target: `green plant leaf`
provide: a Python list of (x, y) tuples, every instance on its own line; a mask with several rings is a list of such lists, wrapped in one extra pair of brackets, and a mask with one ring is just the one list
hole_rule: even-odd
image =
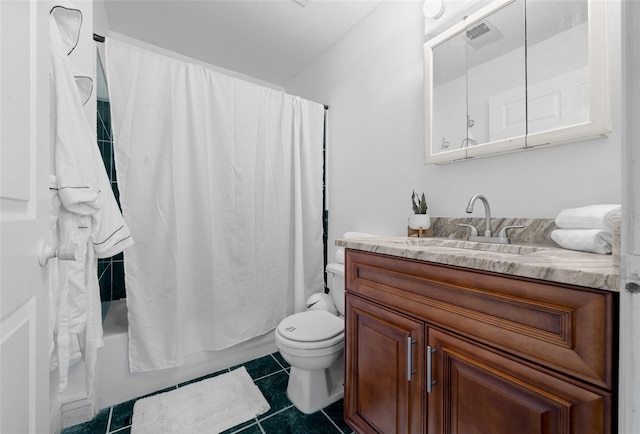
[(426, 200), (425, 194), (423, 193), (419, 200), (416, 203), (417, 194), (416, 196), (415, 189), (412, 193), (411, 198), (412, 207), (414, 214), (426, 214), (427, 212), (428, 206)]

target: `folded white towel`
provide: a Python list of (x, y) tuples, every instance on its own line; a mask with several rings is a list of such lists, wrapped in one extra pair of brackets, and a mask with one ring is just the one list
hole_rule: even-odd
[(621, 205), (617, 204), (602, 204), (562, 210), (556, 218), (555, 222), (558, 227), (564, 229), (602, 229), (611, 231), (612, 227), (612, 221), (616, 218), (620, 218), (621, 214)]
[(344, 264), (345, 262), (345, 252), (344, 248), (341, 247), (337, 249), (335, 254), (335, 258), (338, 263)]
[(552, 240), (562, 247), (566, 249), (582, 251), (601, 254), (611, 254), (612, 233), (611, 231), (596, 229), (558, 229), (551, 232), (551, 236)]

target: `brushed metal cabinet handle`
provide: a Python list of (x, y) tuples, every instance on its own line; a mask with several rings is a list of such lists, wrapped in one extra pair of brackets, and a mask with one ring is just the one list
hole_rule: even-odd
[(427, 393), (431, 393), (432, 391), (432, 386), (436, 384), (436, 381), (432, 379), (432, 355), (437, 351), (430, 346), (427, 346), (427, 377), (426, 381), (427, 385), (426, 386)]
[(408, 338), (407, 336), (407, 375), (408, 381), (412, 381), (412, 375), (413, 371), (412, 366), (412, 339), (410, 335)]

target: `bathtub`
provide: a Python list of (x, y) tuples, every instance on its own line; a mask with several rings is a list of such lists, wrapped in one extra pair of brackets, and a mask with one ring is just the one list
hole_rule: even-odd
[(96, 405), (101, 409), (135, 398), (223, 369), (228, 368), (277, 351), (273, 331), (224, 350), (198, 352), (187, 357), (184, 364), (175, 368), (139, 373), (130, 373), (128, 365), (128, 323), (126, 301), (122, 300), (112, 301), (103, 323), (104, 335), (104, 347), (99, 349), (96, 371)]

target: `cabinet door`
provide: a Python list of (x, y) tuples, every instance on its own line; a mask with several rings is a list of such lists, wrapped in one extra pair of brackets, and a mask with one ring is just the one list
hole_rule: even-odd
[(415, 433), (424, 432), (423, 415), (424, 403), (424, 327), (423, 323), (347, 294), (346, 299), (346, 337), (345, 420), (357, 433)]
[(435, 329), (428, 328), (428, 345), (434, 349), (432, 367), (433, 383), (432, 392), (428, 397), (428, 432), (435, 434), (459, 433), (470, 434), (490, 433), (495, 434), (532, 434), (553, 433), (596, 434), (609, 433), (611, 424), (609, 419), (611, 400), (610, 394), (595, 388), (581, 387), (532, 368), (515, 359), (495, 353), (475, 343)]

